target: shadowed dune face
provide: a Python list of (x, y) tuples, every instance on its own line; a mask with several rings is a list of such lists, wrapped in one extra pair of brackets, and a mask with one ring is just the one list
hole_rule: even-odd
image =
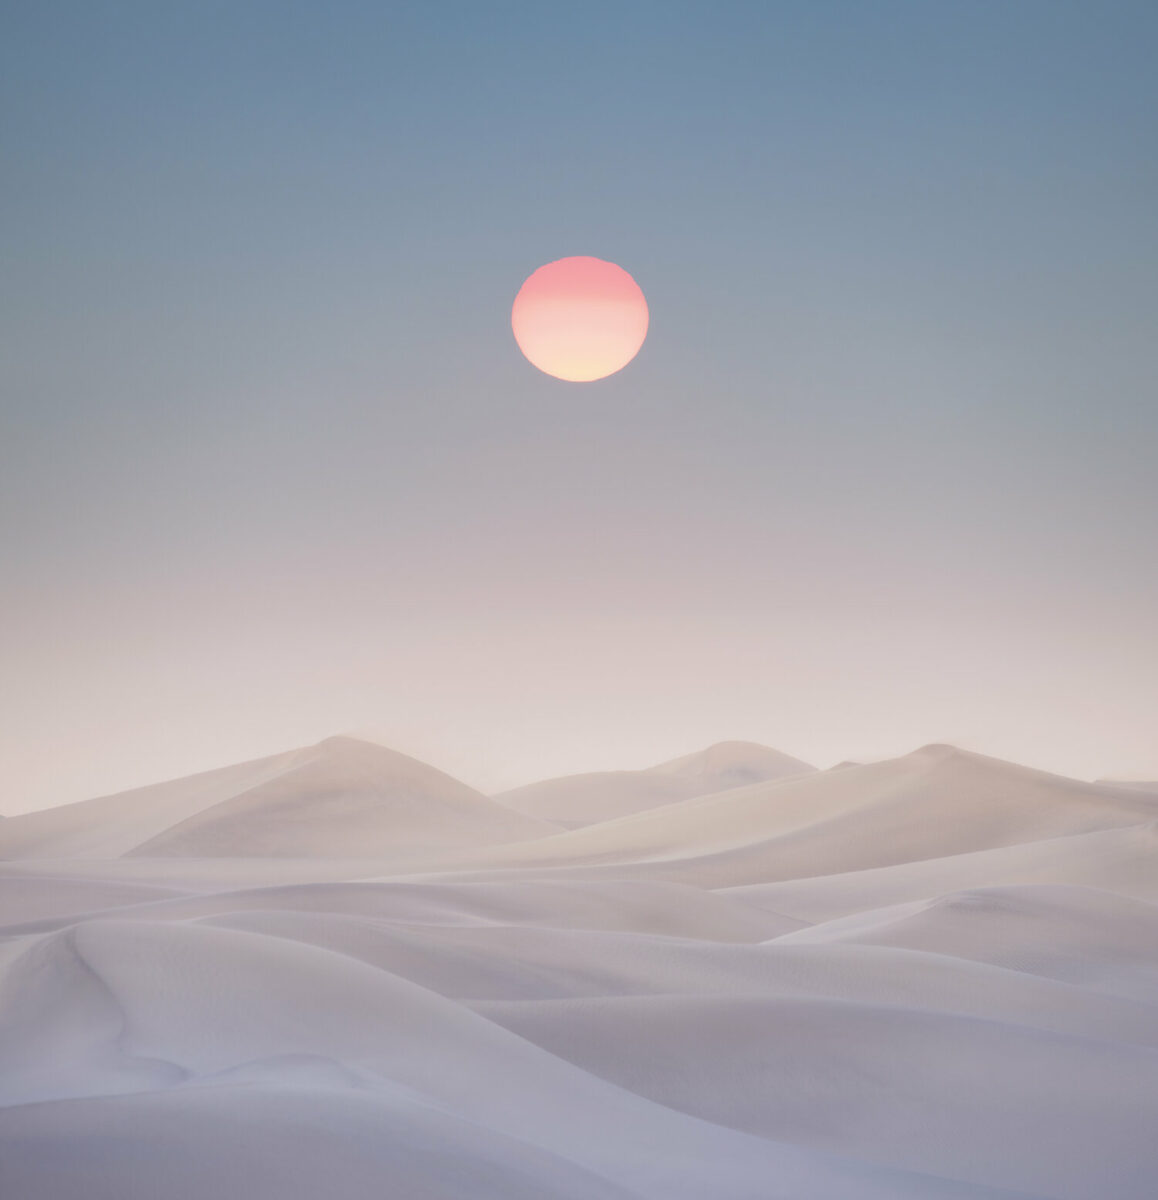
[(1127, 1200), (1158, 1193), (1158, 1151), (1149, 1132), (1158, 1108), (1158, 793), (1147, 787), (1073, 781), (936, 745), (887, 762), (819, 772), (767, 748), (728, 742), (644, 771), (594, 773), (488, 798), (432, 768), (372, 744), (343, 738), (251, 763), (0, 823), (0, 1188), (21, 1200), (314, 1200), (380, 1200), (384, 1186), (415, 1200), (859, 1200), (1030, 1196), (1069, 1200)]

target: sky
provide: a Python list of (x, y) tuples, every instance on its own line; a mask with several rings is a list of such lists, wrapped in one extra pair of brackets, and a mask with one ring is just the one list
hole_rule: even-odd
[[(822, 766), (944, 741), (1068, 774), (1158, 779), (1158, 71), (1158, 7), (1148, 1), (629, 3), (6, 2), (0, 11), (0, 813), (36, 809), (310, 743), (337, 732), (366, 733), (490, 791), (580, 769), (643, 766), (725, 738), (762, 741)], [(616, 261), (643, 287), (652, 320), (644, 349), (620, 374), (586, 385), (550, 379), (521, 358), (509, 328), (513, 296), (538, 265), (573, 254)]]

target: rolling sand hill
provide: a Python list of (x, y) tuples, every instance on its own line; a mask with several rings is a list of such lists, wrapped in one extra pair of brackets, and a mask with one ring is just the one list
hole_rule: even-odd
[(408, 857), (435, 849), (517, 841), (559, 831), (557, 826), (517, 814), (434, 768), (370, 742), (338, 736), (308, 748), (168, 783), (24, 816), (0, 826), (0, 857), (108, 857), (129, 854), (147, 857)]
[(642, 770), (596, 772), (541, 781), (499, 794), (496, 798), (510, 808), (571, 828), (588, 825), (743, 785), (770, 781), (813, 771), (810, 765), (765, 746), (744, 742), (717, 743), (702, 751)]
[(0, 822), (0, 1195), (18, 1200), (731, 1200), (1145, 1200), (1158, 1189), (1158, 789), (1070, 780), (937, 745), (891, 761), (820, 772), (769, 749), (731, 742), (651, 769), (554, 779), (493, 798), (381, 746), (338, 737), (300, 751)]
[(456, 866), (466, 870), (472, 861), (526, 871), (545, 867), (587, 877), (612, 877), (630, 863), (634, 876), (715, 888), (845, 873), (1112, 830), (1126, 830), (1158, 821), (1158, 794), (1072, 780), (936, 744), (897, 759), (736, 788), (559, 834), (530, 843), (454, 860)]

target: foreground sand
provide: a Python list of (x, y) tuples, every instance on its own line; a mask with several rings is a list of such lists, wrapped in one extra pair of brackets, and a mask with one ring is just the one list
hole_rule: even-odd
[(1158, 785), (1084, 784), (936, 745), (888, 762), (821, 772), (764, 748), (732, 743), (655, 768), (550, 781), (491, 799), (424, 765), (365, 742), (344, 739), (162, 785), (0, 822), (0, 1195), (9, 1200), (888, 1200), (1032, 1196), (1071, 1200), (1148, 1200), (1158, 1184)]

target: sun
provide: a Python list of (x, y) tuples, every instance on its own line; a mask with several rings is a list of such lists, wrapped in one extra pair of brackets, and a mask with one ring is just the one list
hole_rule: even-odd
[(622, 369), (637, 355), (648, 333), (649, 311), (643, 292), (629, 273), (614, 263), (587, 256), (567, 257), (541, 266), (526, 279), (514, 300), (511, 317), (513, 333), (520, 350), (536, 368), (556, 378), (577, 383), (602, 379)]

